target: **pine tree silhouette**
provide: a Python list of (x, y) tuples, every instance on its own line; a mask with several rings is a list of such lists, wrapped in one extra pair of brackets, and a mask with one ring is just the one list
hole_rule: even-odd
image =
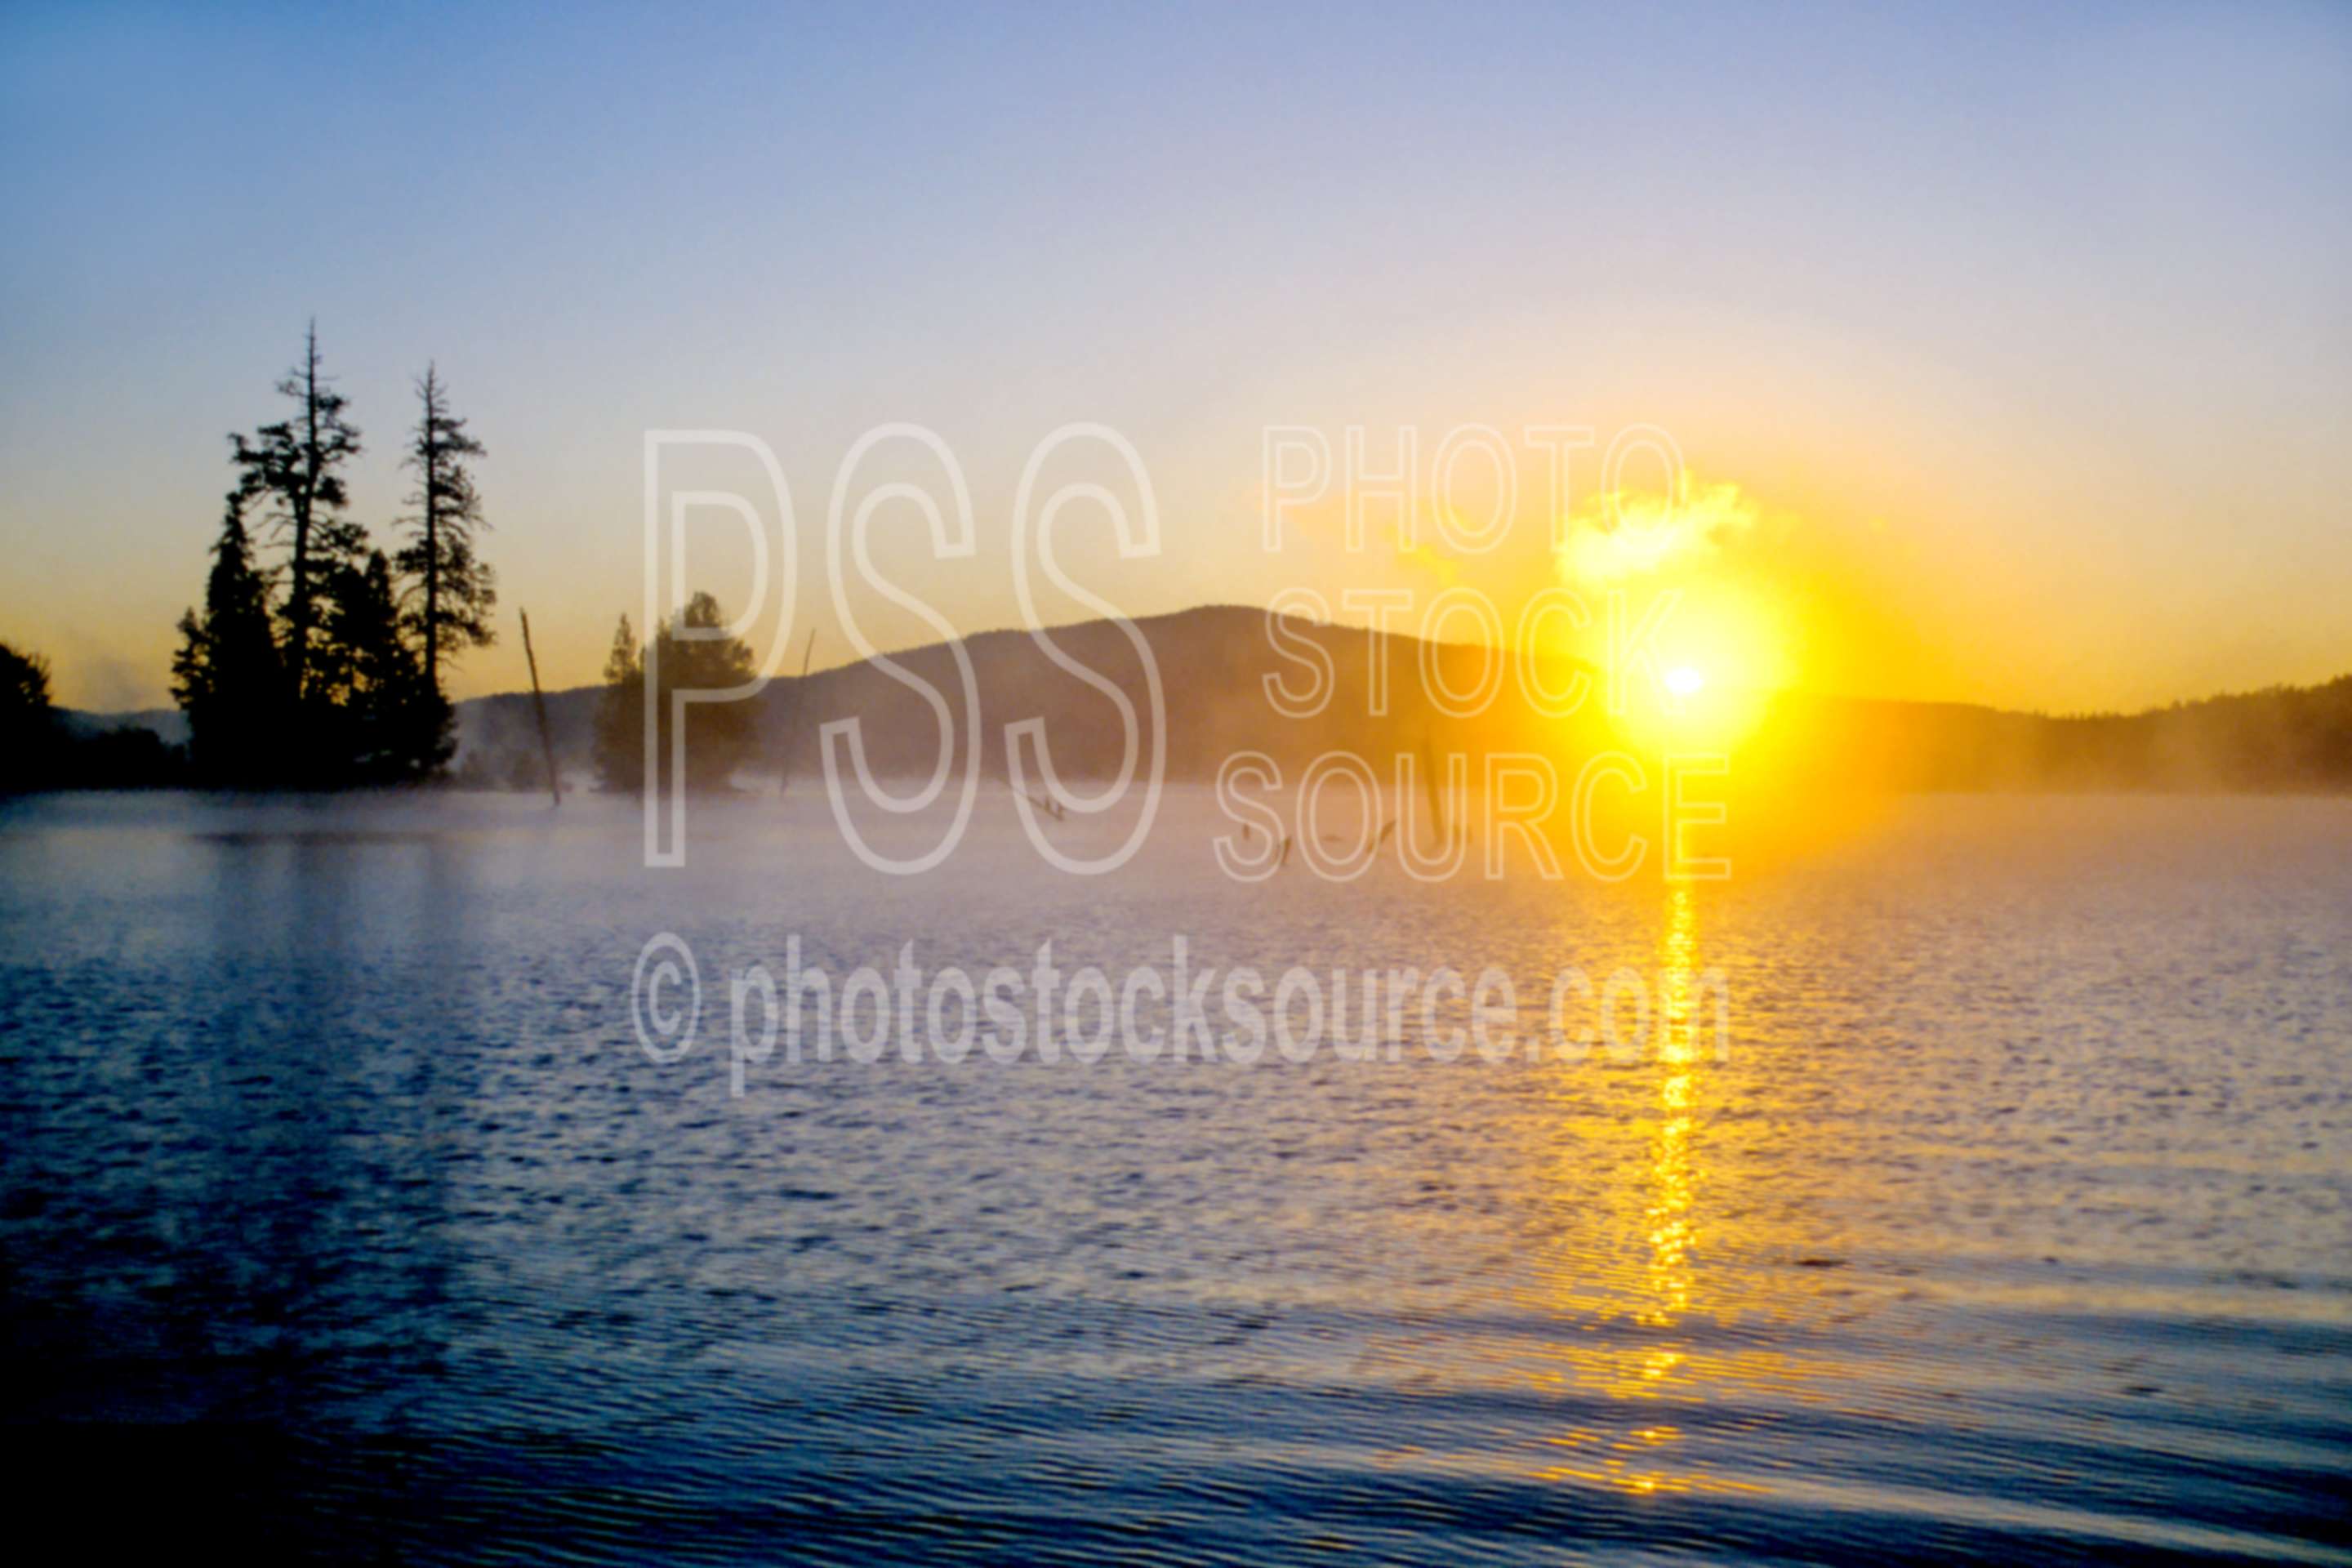
[(346, 416), (347, 399), (332, 390), (322, 372), (314, 321), (306, 333), (303, 359), (278, 384), (277, 392), (299, 404), (294, 417), (259, 427), (252, 437), (230, 436), (244, 496), (268, 503), (267, 520), (288, 551), (281, 616), (287, 631), (282, 655), (296, 701), (309, 700), (326, 610), (320, 602), (341, 569), (357, 566), (365, 550), (365, 530), (344, 515), (349, 498), (340, 469), (361, 451), (360, 434)]
[(436, 368), (431, 364), (417, 385), (422, 409), (403, 465), (417, 472), (419, 488), (407, 499), (418, 512), (403, 521), (410, 538), (394, 561), (406, 585), (402, 601), (402, 626), (421, 652), (424, 679), (436, 693), (443, 692), (440, 661), (494, 642), (492, 620), (496, 601), (493, 572), (475, 553), (475, 531), (487, 528), (467, 461), (484, 455), (484, 447), (466, 432), (466, 421), (450, 414)]
[(50, 669), (47, 659), (38, 654), (26, 654), (0, 643), (0, 795), (41, 787), (48, 784), (60, 741), (50, 693)]
[(183, 642), (173, 661), (173, 694), (191, 724), (191, 766), (198, 783), (222, 787), (254, 788), (276, 782), (287, 737), (291, 695), (272, 629), (268, 586), (255, 565), (244, 518), (247, 498), (242, 489), (229, 492), (207, 582), (204, 612), (189, 609), (178, 624)]
[[(605, 682), (596, 718), (594, 747), (599, 777), (606, 789), (641, 791), (645, 784), (645, 711), (646, 668), (649, 654), (656, 684), (656, 762), (667, 785), (674, 693), (683, 690), (714, 690), (740, 686), (754, 675), (757, 662), (751, 649), (738, 637), (708, 636), (724, 626), (727, 620), (714, 595), (698, 591), (681, 610), (656, 630), (651, 647), (640, 650), (625, 616), (622, 616), (604, 671)], [(685, 786), (698, 792), (727, 789), (733, 771), (751, 750), (754, 708), (743, 701), (689, 706), (686, 735)]]
[(426, 685), (418, 658), (403, 637), (390, 563), (381, 551), (372, 551), (361, 567), (342, 573), (335, 587), (319, 673), (331, 706), (313, 710), (313, 721), (327, 723), (340, 783), (377, 785), (411, 782), (440, 768), (453, 749), (448, 740), (449, 711), (446, 703)]

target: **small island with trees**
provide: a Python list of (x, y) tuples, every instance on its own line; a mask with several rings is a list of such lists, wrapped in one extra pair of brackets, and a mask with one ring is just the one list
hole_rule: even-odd
[[(236, 481), (228, 490), (201, 609), (184, 616), (172, 690), (189, 722), (187, 776), (200, 787), (329, 788), (414, 782), (440, 773), (455, 751), (444, 667), (494, 638), (495, 574), (476, 551), (486, 522), (468, 464), (485, 451), (450, 408), (446, 388), (430, 364), (417, 383), (419, 410), (401, 459), (416, 481), (389, 553), (351, 513), (344, 468), (362, 450), (360, 432), (322, 369), (315, 326), (306, 336), (301, 360), (277, 388), (294, 406), (289, 417), (230, 437)], [(257, 559), (254, 523), (279, 559), (267, 570)]]

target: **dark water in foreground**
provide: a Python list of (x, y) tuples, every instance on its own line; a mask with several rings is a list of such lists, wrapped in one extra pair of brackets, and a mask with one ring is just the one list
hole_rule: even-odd
[[(1661, 1561), (2352, 1560), (2352, 805), (2330, 801), (1926, 800), (1813, 863), (1717, 887), (1414, 886), (1390, 870), (1337, 888), (1297, 875), (1252, 889), (1207, 876), (1185, 810), (1128, 873), (1094, 882), (1045, 874), (996, 813), (947, 870), (900, 882), (856, 870), (814, 799), (703, 813), (684, 871), (640, 869), (634, 816), (611, 801), (235, 805), (133, 800), (33, 803), (0, 814), (0, 1429), (18, 1525), (67, 1521), (71, 1542), (394, 1561)], [(756, 961), (781, 971), (789, 932), (827, 964), (1021, 965), (1048, 936), (1064, 968), (1161, 962), (1178, 932), (1204, 964), (1505, 968), (1538, 1017), (1554, 969), (1647, 973), (1664, 1022), (1633, 1059), (1430, 1061), (1415, 1009), (1397, 1062), (997, 1061), (756, 1064), (729, 1097), (723, 975)], [(630, 1024), (633, 965), (661, 929), (695, 949), (713, 1017), (684, 1062), (648, 1061)], [(1723, 973), (1732, 1028), (1721, 1059), (1682, 993), (1705, 970)]]

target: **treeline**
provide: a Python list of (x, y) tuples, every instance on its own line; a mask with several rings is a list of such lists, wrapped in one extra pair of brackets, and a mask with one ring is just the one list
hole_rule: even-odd
[(2175, 704), (2137, 713), (2042, 716), (1962, 706), (1790, 698), (1775, 706), (1784, 746), (1816, 769), (1835, 768), (1848, 780), (1887, 788), (1936, 790), (2352, 792), (2352, 675), (2310, 688), (2280, 687)]
[(229, 437), (234, 480), (227, 491), (202, 604), (181, 617), (171, 689), (190, 726), (186, 772), (200, 785), (234, 788), (334, 788), (416, 782), (441, 773), (455, 749), (452, 709), (443, 683), (443, 666), (493, 641), (494, 574), (477, 553), (477, 533), (488, 528), (470, 467), (485, 451), (450, 408), (446, 390), (430, 365), (416, 384), (420, 410), (402, 446), (402, 467), (415, 478), (386, 550), (352, 513), (346, 475), (363, 447), (346, 400), (322, 370), (315, 326), (307, 333), (301, 359), (276, 388), (292, 405), (287, 417)]
[(183, 749), (169, 746), (150, 729), (124, 726), (84, 733), (69, 726), (52, 702), (49, 667), (46, 658), (0, 643), (0, 795), (54, 789), (172, 787), (185, 782)]

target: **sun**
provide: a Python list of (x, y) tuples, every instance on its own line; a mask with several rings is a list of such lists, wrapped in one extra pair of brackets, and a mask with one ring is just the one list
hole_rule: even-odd
[(1688, 667), (1678, 667), (1666, 672), (1663, 679), (1668, 690), (1678, 697), (1693, 696), (1704, 688), (1706, 681), (1704, 675), (1697, 669)]

